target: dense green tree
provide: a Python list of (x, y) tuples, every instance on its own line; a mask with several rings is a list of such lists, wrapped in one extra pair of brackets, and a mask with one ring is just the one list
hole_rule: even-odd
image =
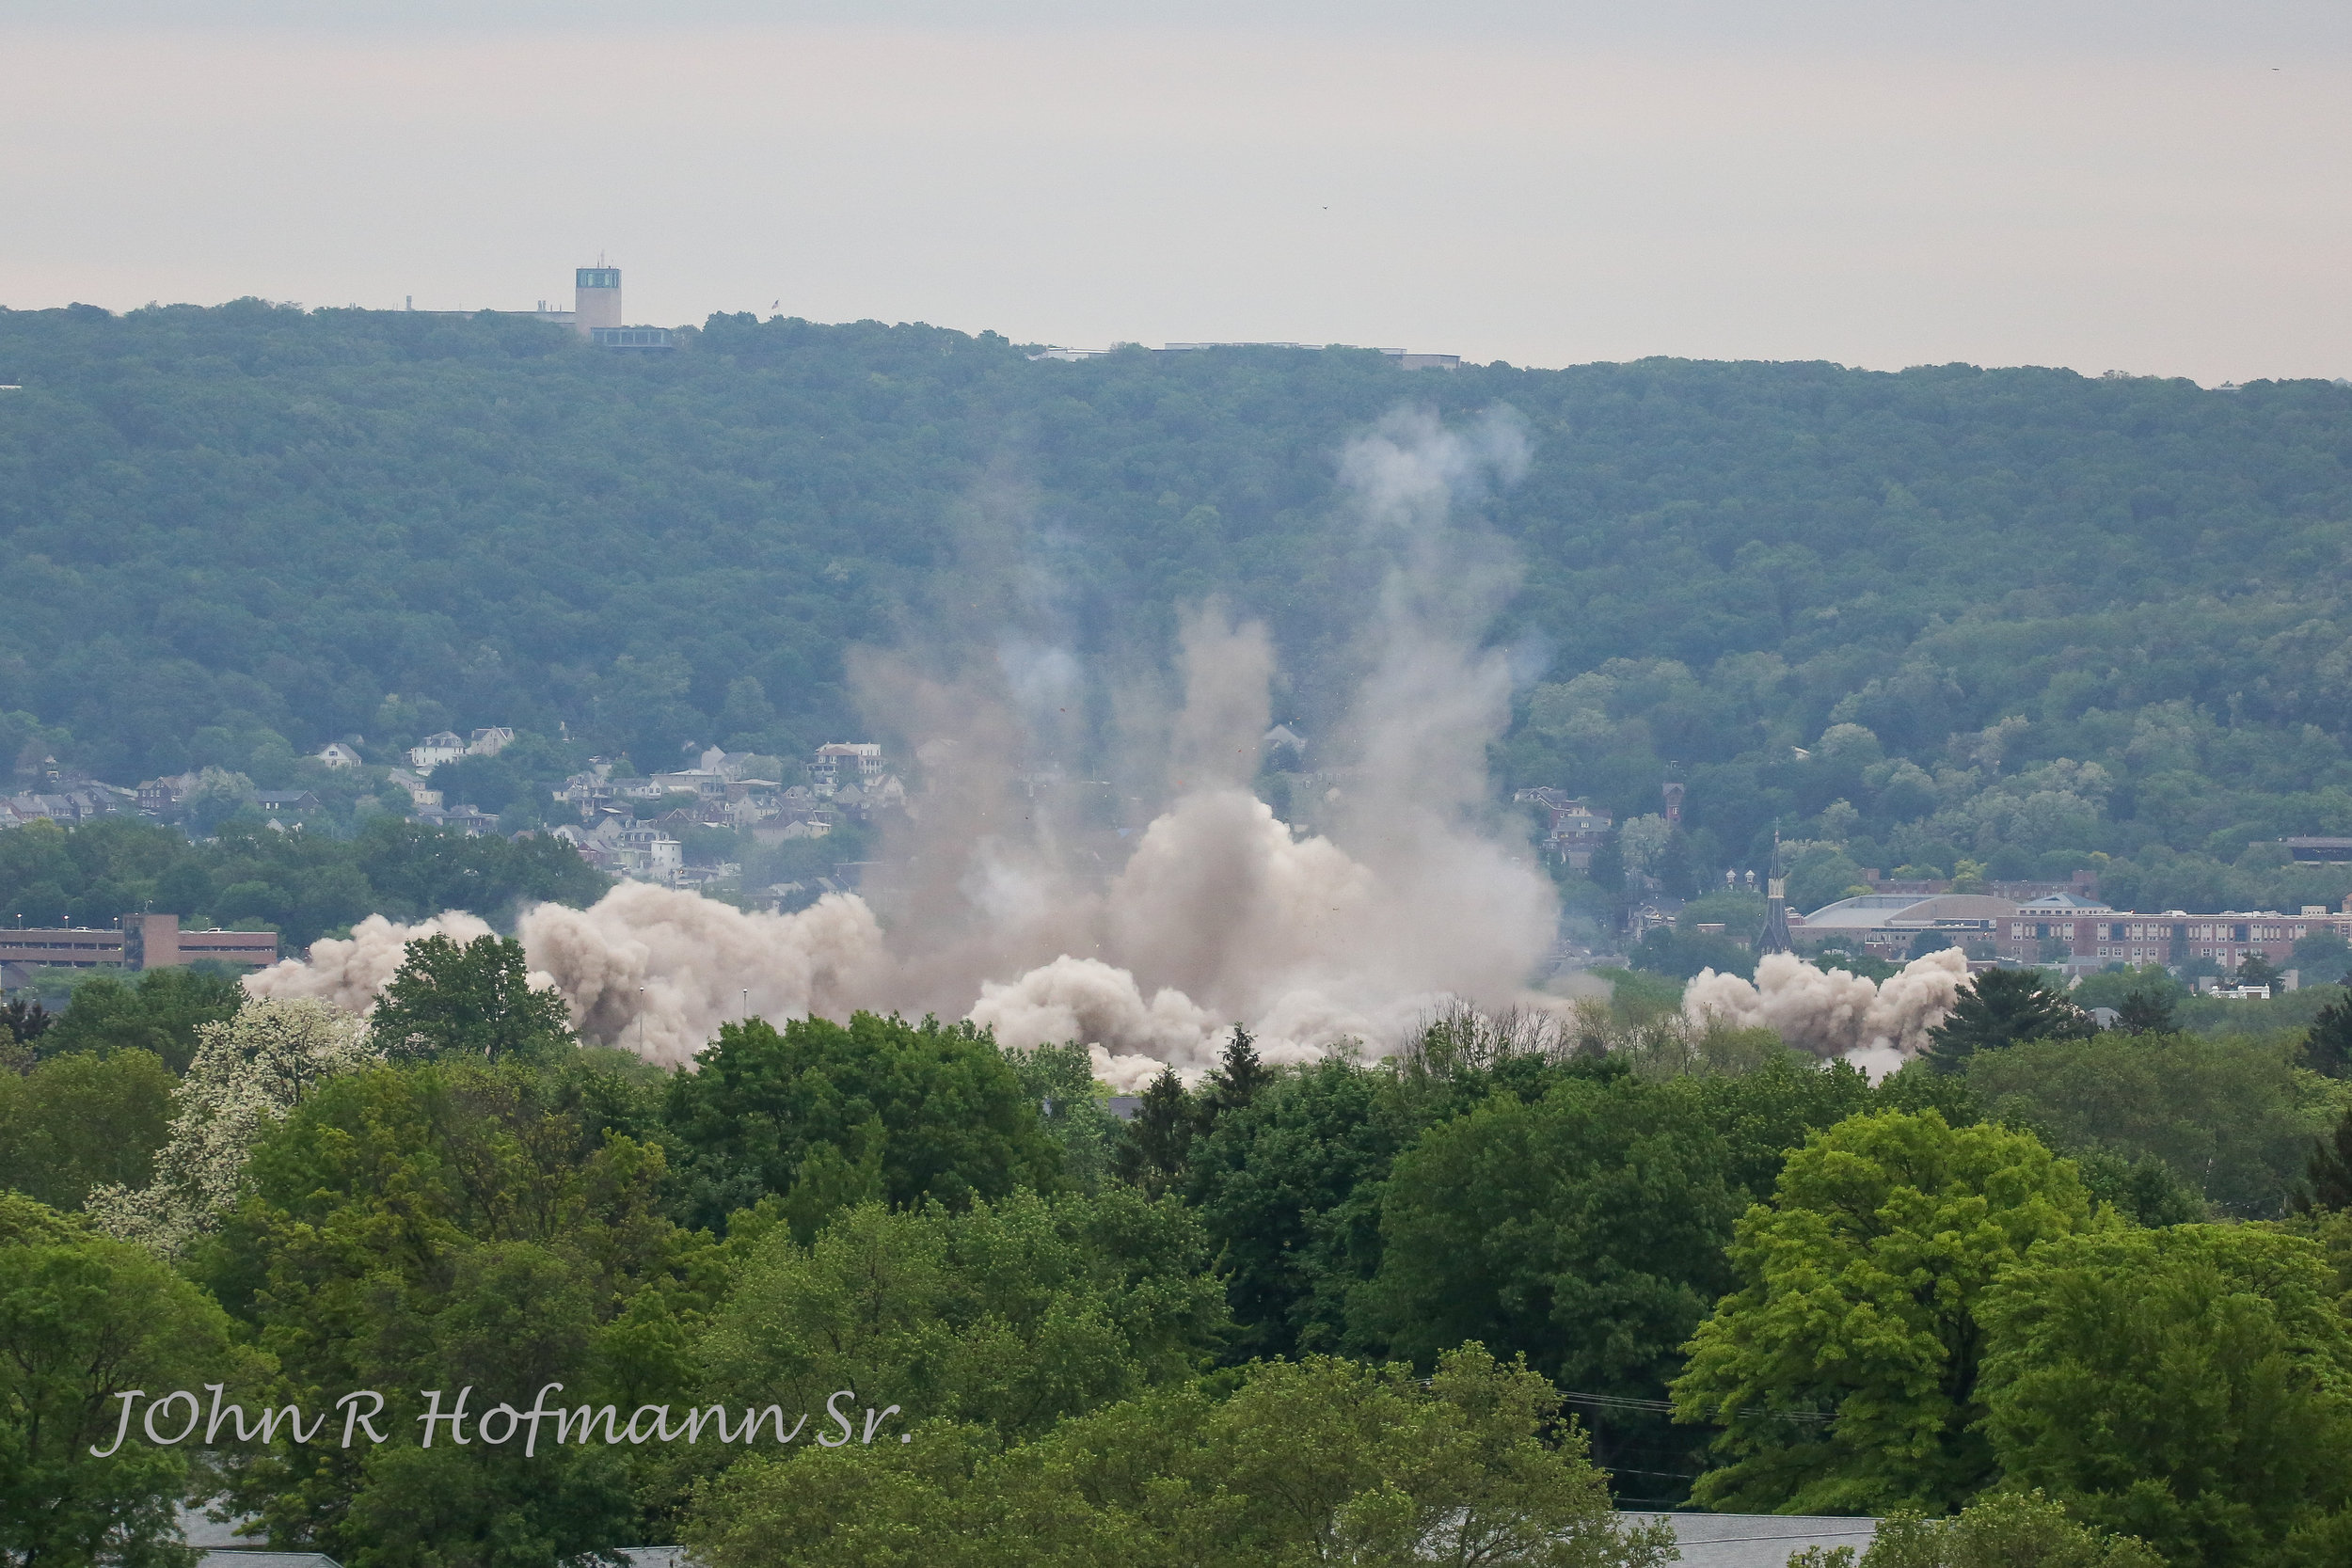
[(24, 1077), (0, 1070), (0, 1188), (10, 1188), (61, 1210), (77, 1209), (91, 1187), (109, 1182), (140, 1187), (151, 1178), (153, 1154), (164, 1144), (173, 1109), (174, 1077), (151, 1053), (131, 1049), (105, 1053), (79, 1053), (44, 1061)]
[[(1869, 1104), (1867, 1080), (1843, 1063), (1825, 1069), (1779, 1053), (1763, 1067), (1744, 1073), (1645, 1081), (1623, 1072), (1567, 1077), (1533, 1103), (1508, 1095), (1431, 1127), (1398, 1156), (1382, 1188), (1378, 1277), (1352, 1291), (1350, 1320), (1356, 1343), (1428, 1364), (1439, 1350), (1470, 1338), (1527, 1359), (1565, 1388), (1633, 1402), (1662, 1399), (1693, 1328), (1735, 1281), (1724, 1253), (1740, 1212), (1771, 1189), (1789, 1147)], [(1652, 1497), (1669, 1490), (1655, 1478), (1687, 1468), (1691, 1438), (1627, 1404), (1582, 1411), (1604, 1462), (1645, 1472), (1638, 1489)]]
[(1950, 1015), (1930, 1031), (1930, 1052), (1937, 1063), (1957, 1071), (1977, 1053), (2005, 1048), (2023, 1040), (2085, 1037), (2095, 1031), (2090, 1020), (2037, 970), (1997, 968), (1975, 974)]
[(1858, 1115), (1817, 1136), (1788, 1158), (1769, 1207), (1758, 1204), (1740, 1220), (1729, 1256), (1740, 1284), (1698, 1328), (1673, 1394), (1678, 1419), (1721, 1425), (1710, 1447), (1720, 1463), (1693, 1485), (1697, 1501), (1724, 1509), (1801, 1513), (1880, 1512), (1902, 1505), (1942, 1513), (1996, 1478), (1995, 1459), (1982, 1433), (1980, 1296), (2036, 1241), (2071, 1234), (2091, 1216), (2077, 1173), (2027, 1134), (1988, 1125), (1954, 1129), (1933, 1112)]
[(1604, 928), (1613, 932), (1623, 928), (1627, 899), (1627, 866), (1621, 829), (1613, 825), (1593, 850), (1585, 873), (1585, 880), (1597, 894)]
[(1253, 1037), (1244, 1025), (1235, 1022), (1220, 1055), (1219, 1066), (1211, 1069), (1200, 1098), (1204, 1127), (1213, 1126), (1218, 1117), (1247, 1106), (1265, 1085), (1272, 1075), (1258, 1055)]
[(31, 1046), (56, 1021), (40, 1001), (21, 998), (9, 1001), (0, 1008), (0, 1030), (5, 1030), (10, 1043), (23, 1046)]
[[(2161, 1568), (2165, 1560), (2137, 1538), (2103, 1533), (2070, 1517), (2064, 1507), (2040, 1493), (1991, 1491), (1947, 1518), (1930, 1518), (1907, 1510), (1880, 1521), (1871, 1544), (1859, 1560), (1860, 1568)], [(1852, 1548), (1813, 1548), (1789, 1559), (1790, 1568), (1855, 1568)]]
[(1978, 1055), (1969, 1060), (1964, 1079), (1990, 1117), (2034, 1129), (2061, 1153), (2108, 1150), (2129, 1161), (2157, 1158), (2219, 1212), (2247, 1218), (2277, 1214), (2287, 1201), (2312, 1146), (2340, 1114), (2335, 1100), (2319, 1092), (2315, 1081), (2296, 1071), (2276, 1037), (2129, 1034), (2110, 1030), (2089, 1039), (2036, 1041)]
[(220, 964), (207, 963), (149, 970), (130, 981), (103, 972), (93, 973), (74, 985), (72, 1005), (40, 1038), (37, 1048), (43, 1055), (133, 1049), (150, 1052), (177, 1073), (185, 1070), (196, 1051), (199, 1027), (232, 1017), (246, 996), (234, 973)]
[(372, 913), (410, 920), (457, 907), (499, 918), (523, 902), (592, 903), (611, 883), (564, 841), (538, 835), (516, 840), (434, 829), (378, 815), (356, 820), (348, 838), (330, 831), (277, 833), (251, 817), (230, 819), (210, 842), (191, 843), (178, 829), (136, 818), (107, 817), (64, 829), (46, 820), (0, 835), (0, 915), (23, 915), (29, 924), (108, 925), (120, 916), (148, 911), (176, 913), (194, 925), (236, 921), (278, 929), (283, 949), (294, 952)]
[(1195, 1386), (1173, 1386), (1065, 1423), (1046, 1437), (996, 1453), (969, 1429), (940, 1423), (905, 1445), (851, 1446), (836, 1455), (746, 1462), (703, 1498), (687, 1538), (713, 1568), (756, 1568), (819, 1560), (868, 1567), (915, 1560), (955, 1568), (1090, 1568), (1116, 1563), (1140, 1568), (1232, 1568), (1268, 1563), (1490, 1563), (1502, 1568), (1653, 1568), (1672, 1559), (1671, 1530), (1619, 1520), (1574, 1428), (1559, 1426), (1557, 1393), (1525, 1368), (1502, 1366), (1474, 1345), (1449, 1354), (1424, 1385), (1404, 1370), (1322, 1359), (1252, 1365), (1222, 1401)]
[[(632, 1100), (624, 1069), (596, 1060), (454, 1059), (335, 1076), (319, 1085), (253, 1148), (245, 1196), (190, 1264), (277, 1361), (278, 1377), (248, 1391), (318, 1409), (348, 1388), (373, 1387), (388, 1396), (387, 1418), (414, 1433), (421, 1389), (474, 1386), (476, 1412), (502, 1401), (525, 1407), (545, 1382), (564, 1382), (567, 1402), (634, 1406), (691, 1396), (694, 1331), (723, 1286), (711, 1246), (662, 1217), (667, 1171), (661, 1148), (619, 1132), (604, 1112)], [(277, 1544), (318, 1549), (367, 1568), (453, 1562), (503, 1568), (642, 1541), (641, 1501), (661, 1497), (659, 1458), (574, 1445), (525, 1458), (513, 1448), (280, 1445), (248, 1456), (232, 1477), (237, 1505), (261, 1516)]]
[(2292, 950), (2294, 967), (2298, 968), (2302, 984), (2339, 983), (2352, 974), (2352, 943), (2331, 927), (2315, 927), (2296, 941)]
[[(143, 1442), (141, 1424), (119, 1446), (114, 1439), (127, 1409), (120, 1395), (137, 1389), (150, 1399), (255, 1371), (254, 1357), (232, 1347), (229, 1322), (212, 1299), (139, 1248), (95, 1235), (87, 1226), (16, 1193), (0, 1192), (0, 1558), (24, 1565), (120, 1563), (129, 1568), (181, 1568), (192, 1556), (177, 1538), (172, 1512), (191, 1479), (188, 1449)], [(166, 1412), (159, 1431), (171, 1432), (180, 1411)], [(135, 1397), (129, 1406), (145, 1418), (145, 1403)]]
[(952, 1207), (1008, 1195), (1020, 1186), (1050, 1187), (1060, 1179), (1060, 1150), (1044, 1130), (1019, 1074), (984, 1033), (965, 1024), (919, 1023), (860, 1012), (845, 1026), (821, 1019), (789, 1020), (781, 1030), (759, 1019), (726, 1024), (692, 1071), (672, 1080), (664, 1124), (680, 1148), (686, 1212), (696, 1226), (716, 1227), (766, 1194), (788, 1194), (801, 1179), (834, 1184), (869, 1157), (875, 1161), (880, 1197), (897, 1207), (938, 1199)]
[(2199, 1190), (2156, 1154), (2142, 1154), (2130, 1160), (2106, 1148), (2072, 1152), (2086, 1191), (2095, 1204), (2107, 1204), (2135, 1224), (2153, 1227), (2187, 1223), (2207, 1217), (2208, 1206)]
[(1903, 965), (1865, 954), (1853, 955), (1837, 948), (1826, 948), (1811, 955), (1808, 961), (1824, 970), (1843, 970), (1876, 982), (1882, 982), (1899, 973)]
[(2352, 1077), (2352, 994), (2329, 1002), (2313, 1020), (2304, 1037), (2301, 1053), (2305, 1065), (2327, 1077), (2337, 1079)]
[(2069, 992), (2069, 1000), (2086, 1011), (2099, 1006), (2122, 1010), (2136, 992), (2150, 1002), (2176, 1004), (2187, 995), (2187, 990), (2162, 963), (2153, 962), (2138, 968), (2121, 963), (2081, 978)]
[(501, 814), (532, 794), (532, 782), (516, 766), (517, 759), (501, 754), (497, 756), (470, 755), (435, 767), (432, 775), (432, 786), (442, 791), (446, 805), (472, 805), (493, 815)]
[(569, 1019), (560, 994), (532, 988), (520, 942), (487, 934), (462, 944), (437, 933), (407, 943), (399, 970), (386, 985), (370, 1018), (378, 1047), (394, 1059), (410, 1060), (442, 1056), (476, 1057), (486, 1061), (561, 1049), (572, 1043)]
[(1113, 1168), (1120, 1178), (1155, 1196), (1182, 1188), (1187, 1180), (1190, 1155), (1203, 1120), (1200, 1101), (1184, 1085), (1171, 1067), (1167, 1067), (1148, 1084), (1114, 1157)]
[(2122, 1032), (2136, 1034), (2158, 1034), (2170, 1032), (2174, 1028), (2172, 1001), (2169, 994), (2136, 989), (2124, 995), (2119, 1007), (2116, 1027)]
[(1377, 1266), (1380, 1188), (1394, 1154), (1418, 1130), (1383, 1091), (1379, 1077), (1350, 1059), (1334, 1056), (1277, 1081), (1247, 1107), (1221, 1119), (1193, 1150), (1188, 1190), (1223, 1259), (1232, 1311), (1240, 1328), (1232, 1352), (1237, 1359), (1339, 1351), (1346, 1338), (1347, 1293)]
[(2089, 1233), (2048, 1240), (1994, 1283), (1978, 1307), (1984, 1333), (1984, 1425), (2009, 1483), (2041, 1488), (2080, 1519), (2144, 1540), (2174, 1563), (2235, 1568), (2292, 1560), (2291, 1537), (2334, 1535), (2346, 1521), (2328, 1519), (2352, 1500), (2352, 1331), (2337, 1308), (2322, 1252), (2310, 1241), (2248, 1227), (2182, 1226), (2166, 1229)]
[(1025, 1097), (1038, 1106), (1044, 1132), (1060, 1147), (1063, 1175), (1088, 1192), (1096, 1191), (1108, 1176), (1124, 1127), (1109, 1111), (1107, 1088), (1095, 1080), (1088, 1049), (1074, 1044), (1048, 1045), (1026, 1050), (1008, 1050), (1003, 1053), (1020, 1080)]
[(1755, 958), (1751, 949), (1727, 933), (1705, 933), (1674, 926), (1659, 926), (1646, 932), (1635, 945), (1628, 960), (1632, 968), (1688, 981), (1704, 969), (1744, 976), (1753, 972)]
[(2293, 1195), (2293, 1206), (2296, 1212), (2308, 1214), (2315, 1211), (2352, 1212), (2352, 1111), (2347, 1111), (2333, 1130), (2332, 1136), (2318, 1140), (2306, 1164), (2303, 1183)]
[(1018, 1194), (955, 1212), (935, 1204), (917, 1212), (867, 1204), (841, 1215), (805, 1246), (778, 1226), (754, 1243), (699, 1354), (709, 1374), (708, 1396), (728, 1403), (784, 1402), (790, 1409), (816, 1410), (841, 1386), (904, 1406), (908, 1420), (953, 1419), (983, 1424), (1009, 1436), (1035, 1436), (1065, 1418), (1191, 1374), (1204, 1363), (1227, 1320), (1200, 1223), (1177, 1199), (1153, 1200), (1117, 1183), (1096, 1196)]
[[(1383, 1190), (1379, 1275), (1356, 1293), (1349, 1317), (1359, 1338), (1426, 1367), (1444, 1350), (1470, 1339), (1529, 1356), (1534, 1367), (1565, 1388), (1624, 1400), (1657, 1400), (1681, 1363), (1680, 1348), (1712, 1304), (1735, 1283), (1723, 1249), (1748, 1195), (1731, 1184), (1731, 1151), (1692, 1079), (1651, 1085), (1624, 1077), (1564, 1081), (1533, 1105), (1508, 1096), (1431, 1129), (1397, 1158)], [(1609, 1419), (1604, 1457), (1655, 1471), (1678, 1469), (1681, 1444), (1638, 1421)]]

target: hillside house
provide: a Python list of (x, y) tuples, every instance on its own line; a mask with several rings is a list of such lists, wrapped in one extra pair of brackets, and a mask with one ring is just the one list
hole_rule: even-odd
[(884, 769), (882, 749), (878, 743), (829, 743), (819, 748), (811, 765), (811, 779), (817, 794), (828, 798), (840, 786), (847, 784), (869, 784), (879, 779)]
[(453, 761), (467, 753), (468, 741), (452, 731), (443, 731), (428, 736), (416, 745), (409, 748), (405, 754), (409, 767), (421, 775), (429, 775), (433, 768), (442, 763)]
[(615, 836), (614, 869), (633, 879), (675, 884), (684, 866), (680, 842), (656, 827), (637, 826), (620, 830)]
[(1515, 803), (1534, 805), (1543, 812), (1544, 836), (1539, 847), (1546, 856), (1561, 860), (1576, 870), (1588, 870), (1594, 851), (1598, 848), (1613, 824), (1613, 813), (1555, 789), (1544, 787), (1516, 791)]

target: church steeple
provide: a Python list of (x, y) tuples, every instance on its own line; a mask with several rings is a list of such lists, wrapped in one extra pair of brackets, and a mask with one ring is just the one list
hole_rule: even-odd
[(1768, 868), (1768, 903), (1765, 923), (1756, 940), (1756, 950), (1758, 957), (1775, 953), (1790, 953), (1792, 949), (1786, 915), (1785, 880), (1778, 874), (1780, 839), (1775, 828), (1772, 863)]

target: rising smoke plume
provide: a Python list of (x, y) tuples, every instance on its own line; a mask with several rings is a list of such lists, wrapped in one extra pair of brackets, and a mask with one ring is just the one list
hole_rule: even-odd
[[(1524, 846), (1478, 819), (1488, 800), (1485, 750), (1507, 724), (1512, 676), (1506, 656), (1481, 641), (1514, 577), (1500, 546), (1450, 515), (1459, 499), (1524, 470), (1525, 436), (1507, 413), (1454, 430), (1421, 413), (1394, 416), (1344, 452), (1339, 473), (1365, 550), (1390, 562), (1366, 614), (1354, 702), (1315, 746), (1324, 790), (1308, 825), (1284, 821), (1250, 790), (1269, 721), (1275, 651), (1265, 628), (1206, 604), (1184, 616), (1180, 636), (1181, 700), (1165, 700), (1148, 671), (1095, 672), (1039, 617), (996, 636), (991, 661), (867, 651), (851, 659), (852, 683), (895, 755), (923, 758), (923, 779), (885, 855), (894, 871), (867, 898), (837, 894), (795, 915), (749, 915), (689, 893), (625, 883), (587, 911), (536, 907), (517, 926), (530, 964), (562, 992), (581, 1033), (670, 1064), (689, 1060), (728, 1019), (887, 1008), (972, 1018), (1011, 1047), (1074, 1039), (1092, 1047), (1100, 1074), (1127, 1088), (1170, 1065), (1195, 1078), (1213, 1062), (1227, 1025), (1248, 1024), (1270, 1061), (1304, 1061), (1342, 1037), (1377, 1048), (1455, 998), (1500, 1007), (1519, 998), (1557, 924), (1554, 895)], [(487, 929), (454, 912), (411, 928), (376, 919), (248, 982), (261, 994), (325, 996), (355, 1010), (371, 1005), (409, 937)], [(1118, 735), (1100, 783), (1070, 780), (1079, 711), (1099, 699)]]
[(1961, 949), (1947, 948), (1915, 958), (1881, 985), (1844, 970), (1817, 968), (1788, 954), (1769, 954), (1758, 962), (1755, 981), (1705, 969), (1685, 989), (1684, 1012), (1697, 1024), (1719, 1021), (1736, 1027), (1769, 1026), (1789, 1043), (1824, 1058), (1843, 1057), (1880, 1078), (1926, 1048), (1928, 1032), (1950, 1014), (1967, 982), (1967, 959)]

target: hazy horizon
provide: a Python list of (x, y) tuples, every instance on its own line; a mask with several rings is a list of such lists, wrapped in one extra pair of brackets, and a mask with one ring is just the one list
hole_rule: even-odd
[(2342, 272), (2352, 215), (2341, 174), (2352, 114), (2352, 17), (2321, 6), (1931, 5), (1893, 18), (1852, 4), (1662, 6), (1628, 19), (1579, 7), (1468, 6), (1437, 20), (1388, 7), (1162, 5), (1108, 24), (1073, 5), (687, 5), (653, 24), (613, 4), (424, 5), (323, 22), (288, 4), (22, 1), (0, 31), (20, 91), (0, 141), (17, 228), (0, 263), (0, 306), (207, 304), (248, 294), (317, 306), (466, 309), (569, 304), (571, 269), (604, 255), (625, 269), (629, 319), (675, 325), (721, 310), (929, 323), (1077, 347), (1207, 340), (1342, 341), (1543, 366), (1645, 357), (1827, 360), (1876, 369), (1960, 360), (2236, 380), (2352, 374)]

